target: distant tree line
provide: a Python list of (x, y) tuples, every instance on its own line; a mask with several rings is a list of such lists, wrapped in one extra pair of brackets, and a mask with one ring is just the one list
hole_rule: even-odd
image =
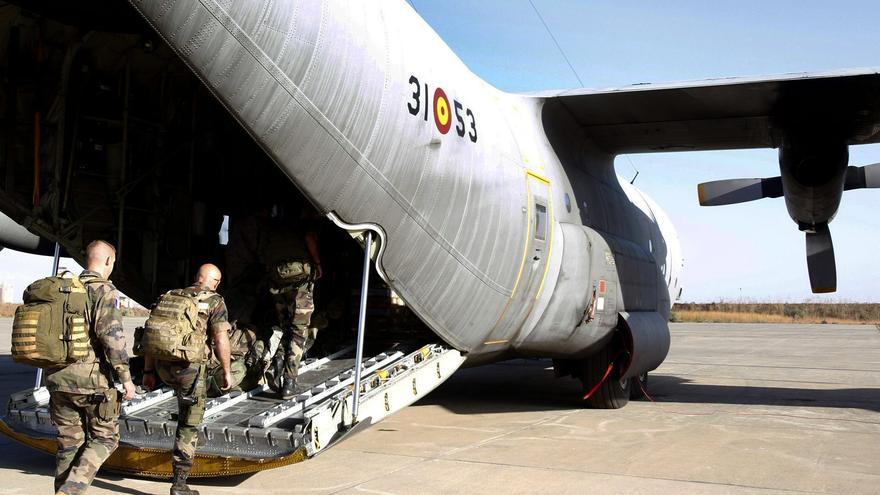
[(715, 315), (720, 318), (724, 315), (729, 315), (724, 321), (749, 321), (749, 317), (755, 317), (757, 321), (778, 322), (789, 320), (793, 322), (818, 323), (880, 323), (880, 304), (876, 303), (742, 303), (717, 302), (715, 303), (679, 303), (674, 306), (671, 321), (712, 321), (707, 315)]

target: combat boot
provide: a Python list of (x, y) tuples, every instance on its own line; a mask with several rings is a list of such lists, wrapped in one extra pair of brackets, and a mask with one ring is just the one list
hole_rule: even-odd
[(199, 495), (199, 491), (190, 489), (187, 484), (188, 473), (187, 472), (175, 470), (172, 480), (172, 486), (170, 490), (170, 495)]
[(284, 369), (283, 359), (278, 357), (274, 357), (264, 375), (265, 381), (274, 392), (281, 393)]
[(296, 379), (287, 379), (287, 377), (284, 381), (284, 385), (280, 395), (283, 400), (289, 400), (295, 397), (296, 393), (295, 392), (296, 383)]

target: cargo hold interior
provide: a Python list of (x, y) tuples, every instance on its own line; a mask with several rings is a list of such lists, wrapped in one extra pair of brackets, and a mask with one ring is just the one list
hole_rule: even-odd
[[(244, 219), (256, 212), (273, 212), (293, 218), (311, 210), (325, 274), (315, 287), (315, 321), (327, 327), (319, 333), (312, 354), (328, 353), (354, 341), (363, 262), (363, 248), (356, 238), (313, 210), (309, 202), (183, 63), (124, 2), (100, 2), (84, 7), (53, 6), (51, 1), (22, 8), (7, 2), (0, 12), (0, 211), (44, 238), (59, 241), (66, 253), (81, 262), (84, 246), (94, 238), (106, 239), (118, 247), (118, 262), (112, 278), (118, 288), (147, 308), (162, 291), (187, 285), (199, 264), (210, 261), (225, 269), (229, 236)], [(391, 342), (414, 341), (421, 343), (440, 341), (372, 271), (368, 303), (367, 346), (379, 351)], [(236, 286), (227, 277), (219, 288), (235, 309)], [(265, 278), (265, 266), (254, 265), (248, 274)], [(249, 294), (267, 304), (263, 284), (256, 294)]]

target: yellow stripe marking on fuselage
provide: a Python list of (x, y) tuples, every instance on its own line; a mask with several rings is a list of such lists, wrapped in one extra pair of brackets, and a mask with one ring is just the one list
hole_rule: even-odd
[[(528, 250), (530, 242), (532, 239), (531, 224), (532, 225), (531, 219), (533, 211), (534, 195), (528, 178), (532, 178), (547, 185), (549, 191), (551, 188), (551, 183), (548, 179), (535, 172), (530, 170), (526, 170), (526, 204), (527, 222), (524, 237), (524, 244), (521, 265), (512, 291), (498, 319), (489, 334), (491, 335), (503, 320), (520, 284), (528, 256)], [(550, 213), (548, 224), (548, 228), (550, 231), (548, 239), (548, 247), (544, 274), (543, 274), (536, 298), (540, 293), (547, 275), (549, 266), (549, 248), (552, 241), (552, 224), (553, 214), (551, 194), (548, 194), (547, 200)], [(525, 315), (526, 320), (531, 312), (534, 301), (534, 299)], [(493, 343), (502, 343), (508, 341), (489, 341)], [(485, 341), (483, 345), (488, 345)]]
[[(490, 336), (496, 330), (498, 326), (503, 320), (509, 307), (515, 296), (522, 277), (528, 254), (528, 248), (530, 240), (531, 222), (532, 211), (531, 204), (531, 192), (527, 179), (526, 186), (527, 199), (526, 204), (527, 222), (524, 234), (524, 243), (521, 263), (515, 283), (510, 295), (498, 319), (489, 332)], [(527, 176), (532, 173), (527, 172)]]

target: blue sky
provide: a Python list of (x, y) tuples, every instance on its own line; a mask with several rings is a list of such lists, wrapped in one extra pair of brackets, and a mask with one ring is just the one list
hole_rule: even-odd
[[(724, 76), (756, 75), (880, 66), (880, 2), (856, 1), (821, 2), (817, 1), (613, 1), (533, 0), (587, 87), (610, 87), (642, 82), (668, 82)], [(696, 183), (718, 179), (778, 175), (775, 150), (634, 155), (618, 159), (618, 173), (631, 178), (635, 166), (640, 172), (636, 185), (650, 195), (668, 212), (678, 230), (686, 258), (684, 301), (739, 300), (801, 301), (806, 299), (880, 302), (880, 268), (873, 253), (880, 247), (880, 219), (875, 212), (880, 202), (880, 189), (847, 192), (837, 217), (832, 224), (838, 267), (838, 292), (827, 297), (810, 294), (805, 262), (803, 235), (788, 217), (782, 199), (716, 208), (699, 208), (696, 202)], [(524, 91), (581, 87), (526, 0), (412, 0), (417, 10), (474, 72), (503, 90)], [(12, 282), (17, 293), (31, 280), (49, 272), (51, 260), (4, 251), (0, 252), (0, 282)], [(851, 147), (851, 164), (880, 163), (880, 146)]]
[[(880, 2), (856, 1), (821, 2), (815, 1), (607, 1), (533, 0), (586, 87), (601, 88), (644, 82), (682, 81), (727, 76), (766, 75), (793, 72), (880, 66)], [(880, 267), (874, 254), (880, 244), (879, 189), (846, 192), (838, 215), (832, 224), (838, 271), (838, 293), (817, 297), (810, 292), (806, 269), (804, 237), (788, 216), (782, 198), (717, 208), (699, 208), (696, 199), (696, 184), (713, 179), (778, 176), (776, 150), (727, 151), (632, 155), (617, 159), (618, 174), (632, 178), (634, 167), (641, 171), (636, 183), (666, 210), (678, 229), (685, 257), (685, 301), (739, 300), (782, 301), (880, 301)], [(411, 0), (417, 10), (474, 72), (502, 90), (521, 92), (581, 87), (527, 0), (435, 1)], [(880, 145), (851, 147), (851, 165), (880, 162)]]

